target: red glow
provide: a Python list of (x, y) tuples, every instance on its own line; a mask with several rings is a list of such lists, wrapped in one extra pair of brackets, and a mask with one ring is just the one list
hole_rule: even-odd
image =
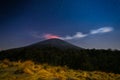
[(59, 38), (61, 38), (59, 36), (51, 34), (48, 34), (44, 35), (44, 38), (47, 39)]

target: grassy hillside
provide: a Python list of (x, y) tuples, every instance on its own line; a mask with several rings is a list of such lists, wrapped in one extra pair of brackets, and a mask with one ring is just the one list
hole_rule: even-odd
[(35, 64), (35, 63), (31, 61), (27, 61), (21, 62), (22, 61), (14, 62), (12, 60), (12, 62), (6, 59), (1, 61), (0, 62), (0, 80), (120, 80), (120, 74), (109, 73), (97, 71), (90, 71), (92, 72), (88, 71), (76, 70), (69, 69), (66, 67), (55, 66), (51, 66), (46, 64)]

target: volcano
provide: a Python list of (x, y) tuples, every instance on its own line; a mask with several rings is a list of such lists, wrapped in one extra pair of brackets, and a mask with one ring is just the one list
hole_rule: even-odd
[[(81, 48), (70, 43), (60, 39), (55, 38), (53, 39), (49, 39), (42, 41), (26, 46), (18, 48), (12, 49), (7, 50), (3, 51), (0, 52), (0, 59), (9, 58), (7, 59), (14, 60), (26, 60), (30, 59), (31, 60), (36, 60), (37, 58), (37, 61), (41, 61), (40, 58), (42, 59), (43, 58), (47, 56), (50, 56), (54, 54), (55, 52), (56, 56), (58, 54), (62, 55), (64, 53), (68, 55), (70, 54), (68, 53), (79, 51), (77, 50), (81, 50), (84, 48)], [(41, 58), (41, 55), (44, 55), (44, 57), (42, 56)]]
[(60, 39), (54, 38), (55, 39), (50, 39), (42, 41), (39, 42), (28, 46), (27, 47), (39, 48), (43, 48), (47, 47), (52, 48), (52, 47), (60, 49), (83, 49), (83, 48), (76, 46), (70, 43)]
[(89, 70), (89, 71), (93, 70), (97, 71), (96, 70), (108, 72), (120, 73), (120, 62), (119, 64), (120, 58), (120, 51), (116, 50), (117, 51), (107, 50), (102, 50), (90, 49), (86, 49), (79, 47), (76, 46), (70, 43), (60, 39), (56, 39), (56, 38), (54, 39), (50, 39), (42, 41), (26, 46), (18, 48), (12, 49), (7, 50), (3, 51), (0, 52), (0, 60), (8, 59), (12, 61), (22, 61), (31, 60), (35, 62), (36, 63), (46, 63), (51, 65), (66, 66), (70, 68), (75, 69)]

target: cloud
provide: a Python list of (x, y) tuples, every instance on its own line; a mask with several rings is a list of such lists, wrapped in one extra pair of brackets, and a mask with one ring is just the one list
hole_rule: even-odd
[(42, 38), (46, 39), (50, 39), (55, 38), (66, 40), (78, 39), (86, 37), (90, 35), (93, 35), (102, 33), (106, 33), (110, 32), (114, 30), (113, 27), (103, 27), (98, 29), (92, 30), (88, 33), (84, 34), (81, 32), (76, 32), (76, 34), (75, 34), (71, 36), (72, 35), (63, 36), (63, 37), (49, 33), (49, 34), (40, 35), (38, 32), (34, 32), (33, 31), (32, 36), (36, 38), (39, 38), (44, 39)]
[(42, 34), (44, 35), (37, 33), (39, 32), (32, 32), (31, 35), (36, 38), (39, 38), (44, 39), (42, 38), (46, 39), (59, 38), (61, 38), (57, 35), (51, 34)]
[(71, 36), (61, 37), (61, 39), (66, 40), (77, 39), (82, 38), (87, 36), (87, 34), (84, 34), (80, 32), (77, 32), (75, 35)]
[(38, 32), (34, 32), (33, 31), (32, 36), (36, 38), (41, 38), (42, 40), (42, 38), (46, 39), (50, 39), (55, 38), (66, 40), (77, 39), (82, 38), (87, 36), (87, 34), (84, 34), (80, 32), (76, 32), (76, 34), (72, 36), (68, 36), (70, 35), (64, 37), (60, 37), (60, 36), (49, 33), (49, 34), (40, 35)]
[(61, 39), (67, 40), (76, 39), (83, 38), (89, 36), (90, 34), (94, 35), (95, 34), (106, 33), (110, 32), (114, 30), (113, 27), (103, 27), (95, 30), (91, 30), (90, 33), (86, 34), (81, 33), (83, 32), (78, 32), (74, 35), (73, 36), (69, 36), (69, 35), (65, 37), (61, 37)]
[(51, 34), (45, 34), (43, 37), (46, 39), (58, 38), (61, 38), (59, 36)]
[(90, 34), (94, 34), (105, 33), (113, 31), (113, 28), (111, 27), (103, 27), (95, 30), (91, 30), (90, 33)]

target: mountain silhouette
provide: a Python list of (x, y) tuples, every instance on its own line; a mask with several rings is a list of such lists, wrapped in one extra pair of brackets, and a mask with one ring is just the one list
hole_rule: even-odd
[(38, 42), (34, 44), (27, 46), (28, 47), (41, 48), (50, 47), (48, 48), (53, 47), (61, 49), (84, 49), (82, 48), (81, 48), (72, 44), (60, 39), (54, 38), (55, 39), (50, 39)]
[[(1, 55), (0, 58), (1, 59), (7, 58), (11, 60), (27, 60), (29, 59), (40, 62), (45, 62), (41, 60), (41, 59), (47, 56), (51, 56), (53, 55), (54, 57), (54, 53), (56, 55), (63, 55), (65, 53), (67, 56), (71, 54), (72, 53), (74, 53), (78, 51), (78, 53), (80, 49), (81, 51), (83, 48), (76, 46), (70, 43), (63, 40), (54, 38), (55, 39), (49, 39), (42, 41), (26, 46), (18, 48), (6, 50), (5, 51), (1, 51), (0, 54)], [(44, 57), (43, 56), (44, 54)]]
[(30, 60), (34, 61), (36, 63), (46, 63), (52, 65), (66, 66), (70, 68), (75, 69), (89, 70), (89, 71), (93, 70), (97, 71), (96, 70), (108, 72), (120, 73), (120, 52), (119, 50), (115, 50), (107, 49), (109, 50), (100, 49), (102, 50), (92, 49), (86, 49), (79, 47), (76, 46), (70, 43), (63, 40), (57, 39), (49, 39), (47, 40), (41, 41), (30, 45), (18, 48), (12, 49), (1, 51), (0, 52), (0, 60), (6, 59), (6, 58), (12, 61), (17, 61), (22, 60), (20, 61)]

